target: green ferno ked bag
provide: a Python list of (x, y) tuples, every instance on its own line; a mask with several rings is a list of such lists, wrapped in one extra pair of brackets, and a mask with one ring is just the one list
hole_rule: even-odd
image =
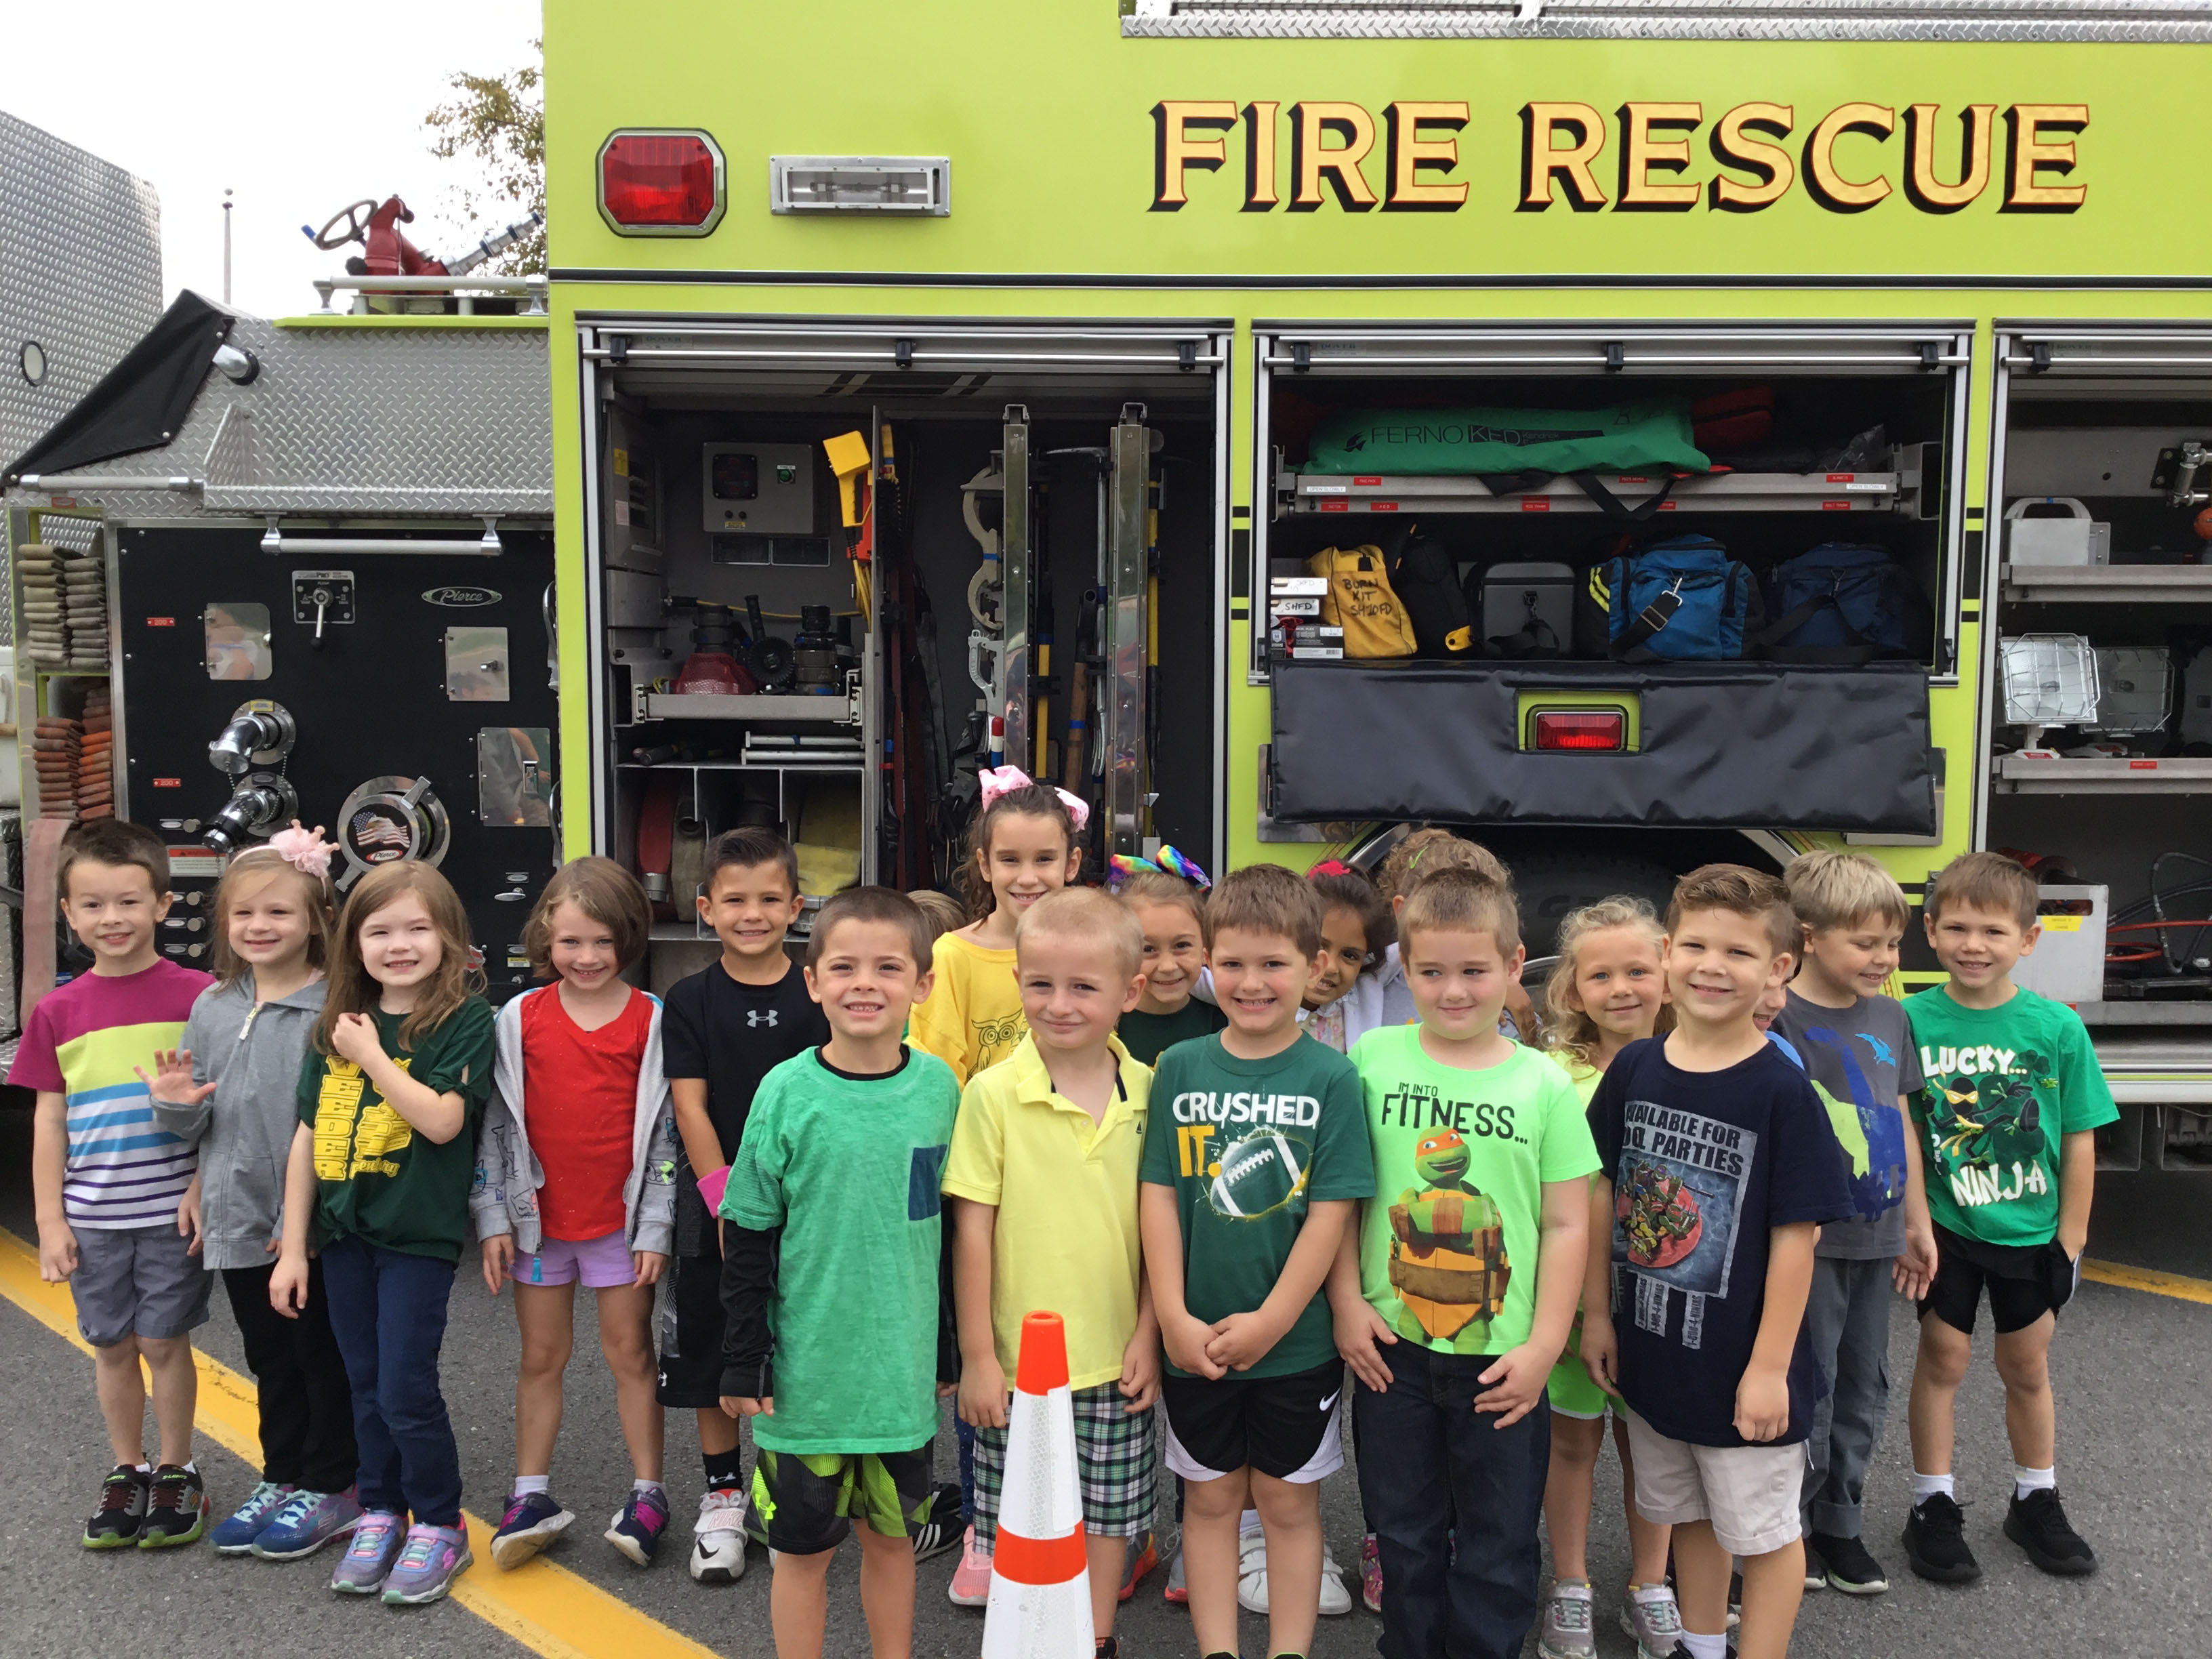
[(1317, 473), (1437, 476), (1597, 472), (1708, 472), (1711, 464), (1692, 441), (1690, 404), (1683, 399), (1638, 400), (1589, 410), (1482, 408), (1343, 410), (1324, 417), (1310, 442), (1306, 471)]

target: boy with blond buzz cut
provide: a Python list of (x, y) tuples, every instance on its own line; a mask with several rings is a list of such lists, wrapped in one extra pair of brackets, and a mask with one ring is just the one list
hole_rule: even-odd
[(1844, 1153), (1853, 1217), (1822, 1229), (1805, 1320), (1815, 1358), (1832, 1387), (1814, 1416), (1802, 1504), (1808, 1554), (1806, 1586), (1869, 1595), (1887, 1589), (1887, 1574), (1861, 1540), (1864, 1480), (1886, 1424), (1892, 1282), (1907, 1295), (1921, 1296), (1936, 1265), (1917, 1135), (1908, 1125), (1905, 1100), (1923, 1082), (1903, 1008), (1884, 989), (1896, 967), (1910, 908), (1890, 873), (1868, 854), (1822, 850), (1796, 859), (1783, 878), (1802, 938), (1802, 966), (1771, 1029), (1791, 1045), (1820, 1096)]
[(1364, 1387), (1355, 1392), (1362, 1498), (1381, 1550), (1383, 1654), (1392, 1659), (1517, 1656), (1538, 1613), (1539, 1522), (1549, 1461), (1548, 1379), (1565, 1346), (1583, 1290), (1596, 1152), (1572, 1082), (1552, 1060), (1499, 1035), (1498, 1016), (1526, 957), (1510, 890), (1470, 870), (1447, 870), (1418, 884), (1399, 916), (1401, 948), (1420, 1023), (1374, 1030), (1354, 1046), (1376, 1178), (1360, 1228), (1348, 1231), (1328, 1284), (1340, 1351)]
[(1636, 1474), (1636, 1506), (1647, 1521), (1672, 1526), (1683, 1632), (1689, 1659), (1724, 1659), (1731, 1554), (1742, 1558), (1741, 1653), (1744, 1659), (1784, 1659), (1804, 1585), (1799, 1498), (1814, 1408), (1825, 1386), (1803, 1326), (1819, 1226), (1851, 1215), (1841, 1151), (1810, 1080), (1754, 1024), (1759, 1000), (1785, 979), (1801, 932), (1776, 878), (1740, 866), (1714, 864), (1680, 878), (1667, 916), (1664, 968), (1677, 1023), (1674, 1032), (1625, 1047), (1601, 1080), (1588, 1112), (1601, 1161), (1592, 1210), (1616, 1216), (1609, 1251), (1590, 1250), (1582, 1353), (1594, 1380), (1625, 1398)]
[(1337, 1427), (1343, 1380), (1323, 1286), (1355, 1203), (1374, 1191), (1357, 1073), (1348, 1060), (1300, 1032), (1297, 1016), (1311, 976), (1322, 969), (1322, 908), (1310, 883), (1279, 866), (1257, 866), (1227, 875), (1210, 896), (1205, 914), (1207, 955), (1227, 1027), (1162, 1054), (1152, 1091), (1161, 1114), (1145, 1150), (1140, 1212), (1147, 1273), (1166, 1351), (1167, 1462), (1186, 1482), (1184, 1547), (1189, 1604), (1200, 1653), (1208, 1658), (1237, 1651), (1238, 1522), (1249, 1493), (1263, 1522), (1269, 1579), (1269, 1654), (1306, 1654), (1317, 1617), (1323, 1553), (1316, 1483), (1342, 1464)]
[(1934, 1221), (1936, 1267), (1918, 1303), (1920, 1339), (1910, 1395), (1915, 1500), (1903, 1538), (1914, 1571), (1936, 1582), (1968, 1583), (1982, 1571), (1966, 1540), (1952, 1477), (1955, 1395), (1969, 1366), (1978, 1302), (1988, 1292), (2016, 1479), (2002, 1529), (2043, 1571), (2067, 1577), (2093, 1573), (2097, 1558), (2068, 1521), (2055, 1485), (2055, 1413), (2046, 1359), (2057, 1313), (2076, 1290), (2093, 1200), (2096, 1129), (2118, 1115), (2081, 1019), (2072, 1009), (2013, 984), (2011, 970), (2039, 939), (2037, 881), (2013, 859), (1986, 851), (1954, 859), (1928, 887), (1924, 927), (1949, 982), (1911, 997), (1905, 1005), (1925, 1082), (1911, 1104), (1916, 1129), (1925, 1135), (1927, 1201)]
[(1038, 898), (1016, 925), (1017, 978), (1029, 1032), (1007, 1059), (971, 1078), (963, 1092), (942, 1189), (954, 1201), (955, 1280), (963, 1363), (959, 1414), (976, 1430), (975, 1523), (979, 1547), (994, 1549), (1007, 1449), (1008, 1380), (1017, 1370), (1023, 1321), (1033, 1310), (1057, 1311), (1065, 1322), (1097, 1653), (1116, 1654), (1114, 1622), (1128, 1542), (1147, 1532), (1155, 1501), (1151, 1415), (1161, 1378), (1158, 1329), (1143, 1284), (1138, 1194), (1152, 1074), (1114, 1034), (1141, 991), (1142, 933), (1134, 912), (1097, 888), (1065, 888)]

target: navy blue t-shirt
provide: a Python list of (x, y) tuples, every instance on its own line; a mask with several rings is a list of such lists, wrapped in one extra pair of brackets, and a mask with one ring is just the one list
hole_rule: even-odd
[[(1614, 1182), (1616, 1218), (1612, 1240), (1613, 1316), (1618, 1335), (1620, 1389), (1629, 1406), (1661, 1435), (1691, 1443), (1731, 1448), (1748, 1444), (1733, 1425), (1736, 1390), (1751, 1358), (1761, 1320), (1772, 1227), (1837, 1220), (1853, 1214), (1840, 1149), (1808, 1077), (1771, 1045), (1718, 1073), (1683, 1072), (1667, 1060), (1664, 1037), (1630, 1043), (1603, 1075), (1588, 1111), (1602, 1167)], [(1789, 1371), (1790, 1426), (1776, 1444), (1805, 1440), (1815, 1405), (1827, 1389), (1801, 1323)]]

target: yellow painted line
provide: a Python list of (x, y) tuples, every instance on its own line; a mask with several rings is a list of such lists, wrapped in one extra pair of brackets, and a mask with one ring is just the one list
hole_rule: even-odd
[(2087, 1258), (2081, 1263), (2082, 1278), (2097, 1282), (2212, 1306), (2212, 1281)]
[[(542, 1557), (505, 1573), (490, 1566), (491, 1527), (476, 1515), (464, 1512), (475, 1564), (455, 1582), (450, 1599), (546, 1659), (635, 1659), (642, 1652), (692, 1659), (717, 1659), (714, 1651)], [(195, 1429), (258, 1470), (261, 1458), (256, 1389), (252, 1382), (197, 1348), (193, 1350), (200, 1384)], [(72, 1297), (66, 1285), (46, 1283), (40, 1278), (35, 1249), (0, 1228), (0, 1294), (88, 1356), (92, 1352), (77, 1331)]]

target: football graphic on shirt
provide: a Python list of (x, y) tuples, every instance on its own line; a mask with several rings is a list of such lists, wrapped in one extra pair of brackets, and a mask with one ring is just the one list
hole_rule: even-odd
[(1683, 1181), (1656, 1164), (1638, 1163), (1616, 1198), (1616, 1213), (1622, 1224), (1632, 1265), (1663, 1270), (1681, 1261), (1695, 1250), (1703, 1233), (1703, 1212), (1696, 1194)]
[(1223, 1148), (1206, 1193), (1214, 1212), (1228, 1218), (1253, 1218), (1270, 1213), (1291, 1201), (1304, 1188), (1306, 1179), (1305, 1154), (1302, 1145), (1279, 1132), (1267, 1131), (1232, 1141)]

